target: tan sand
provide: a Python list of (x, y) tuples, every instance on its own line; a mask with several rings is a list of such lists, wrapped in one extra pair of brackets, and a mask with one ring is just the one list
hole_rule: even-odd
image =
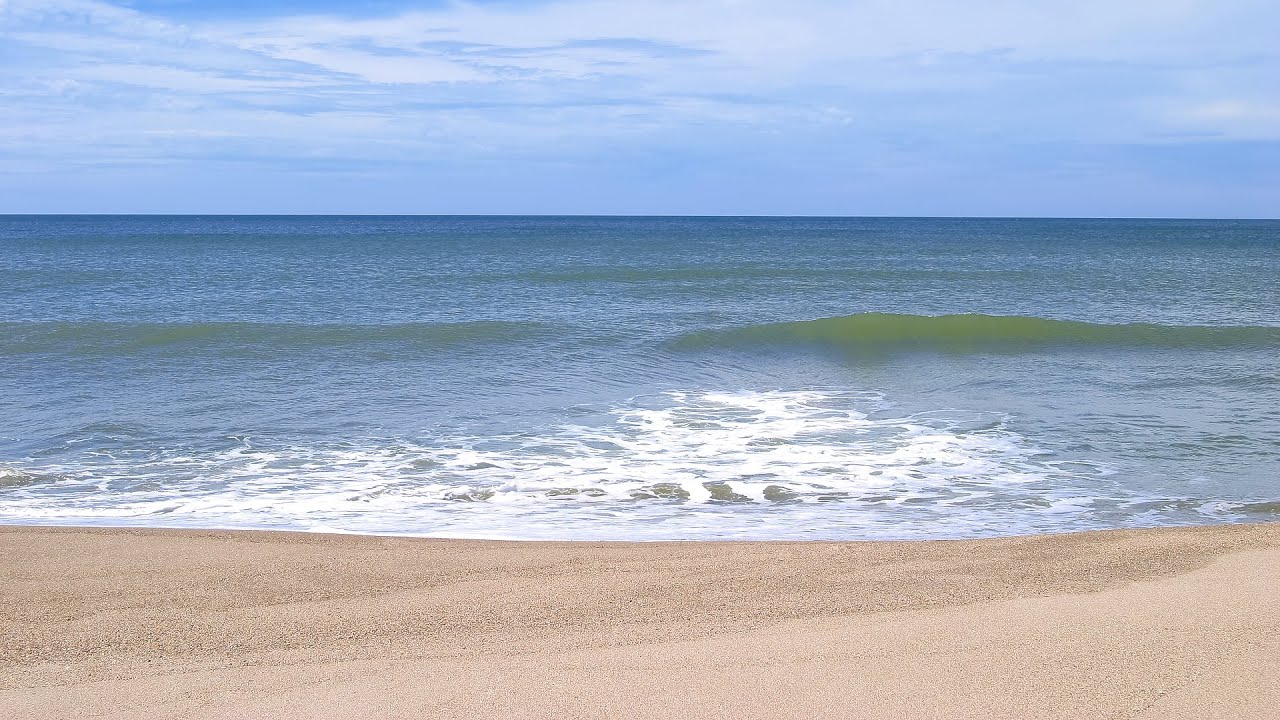
[(0, 718), (823, 718), (1280, 718), (1280, 524), (924, 543), (685, 543), (637, 544), (512, 543), (272, 533), (0, 528)]

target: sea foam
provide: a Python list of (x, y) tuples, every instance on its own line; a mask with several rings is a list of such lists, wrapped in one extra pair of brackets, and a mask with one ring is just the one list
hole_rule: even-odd
[(125, 450), (87, 455), (80, 463), (23, 468), (24, 476), (56, 479), (12, 487), (0, 513), (9, 521), (269, 528), (497, 538), (626, 539), (952, 537), (1069, 529), (1106, 524), (1105, 509), (1140, 502), (1110, 482), (1110, 468), (1045, 452), (1014, 431), (1009, 417), (997, 413), (947, 409), (903, 415), (877, 393), (798, 390), (765, 392), (676, 392), (636, 398), (591, 415), (591, 421), (491, 435), (457, 434), (413, 441), (373, 438), (326, 446), (278, 444), (241, 436), (216, 454), (177, 450), (146, 455)]

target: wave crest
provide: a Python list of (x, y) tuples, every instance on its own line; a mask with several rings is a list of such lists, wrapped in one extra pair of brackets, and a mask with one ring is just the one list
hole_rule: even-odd
[(184, 347), (271, 347), (289, 350), (370, 346), (393, 344), (425, 349), (523, 340), (547, 328), (538, 324), (496, 321), (472, 321), (451, 323), (347, 324), (306, 324), (235, 322), (165, 323), (65, 322), (0, 323), (0, 335), (5, 338), (0, 354), (16, 354), (50, 352), (124, 353)]
[(805, 345), (838, 349), (850, 352), (882, 353), (918, 350), (940, 352), (1026, 351), (1059, 346), (1216, 348), (1233, 347), (1280, 347), (1280, 327), (1260, 326), (1176, 326), (1145, 323), (1103, 324), (1032, 317), (977, 314), (957, 314), (933, 316), (884, 313), (861, 313), (839, 317), (762, 324), (719, 330), (701, 331), (683, 335), (672, 342), (674, 348), (690, 350), (741, 347), (773, 348)]

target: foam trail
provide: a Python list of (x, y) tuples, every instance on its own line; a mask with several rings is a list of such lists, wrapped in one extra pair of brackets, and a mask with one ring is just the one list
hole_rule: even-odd
[(809, 391), (683, 392), (638, 398), (606, 410), (594, 424), (568, 424), (544, 430), (484, 436), (450, 436), (427, 442), (384, 440), (328, 446), (278, 445), (241, 437), (215, 454), (195, 452), (91, 454), (78, 463), (5, 469), (0, 518), (15, 522), (280, 528), (465, 537), (599, 539), (952, 537), (1078, 529), (1117, 523), (1123, 507), (1144, 501), (1110, 482), (1110, 468), (1044, 452), (1010, 429), (1009, 419), (997, 414), (949, 410), (894, 416), (878, 393)]

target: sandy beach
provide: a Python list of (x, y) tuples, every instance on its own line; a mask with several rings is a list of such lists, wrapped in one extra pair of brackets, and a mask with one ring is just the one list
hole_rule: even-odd
[(1280, 704), (1280, 525), (1242, 525), (919, 543), (515, 543), (286, 533), (1, 527), (0, 716), (16, 718), (443, 718), (960, 717), (1273, 718)]

